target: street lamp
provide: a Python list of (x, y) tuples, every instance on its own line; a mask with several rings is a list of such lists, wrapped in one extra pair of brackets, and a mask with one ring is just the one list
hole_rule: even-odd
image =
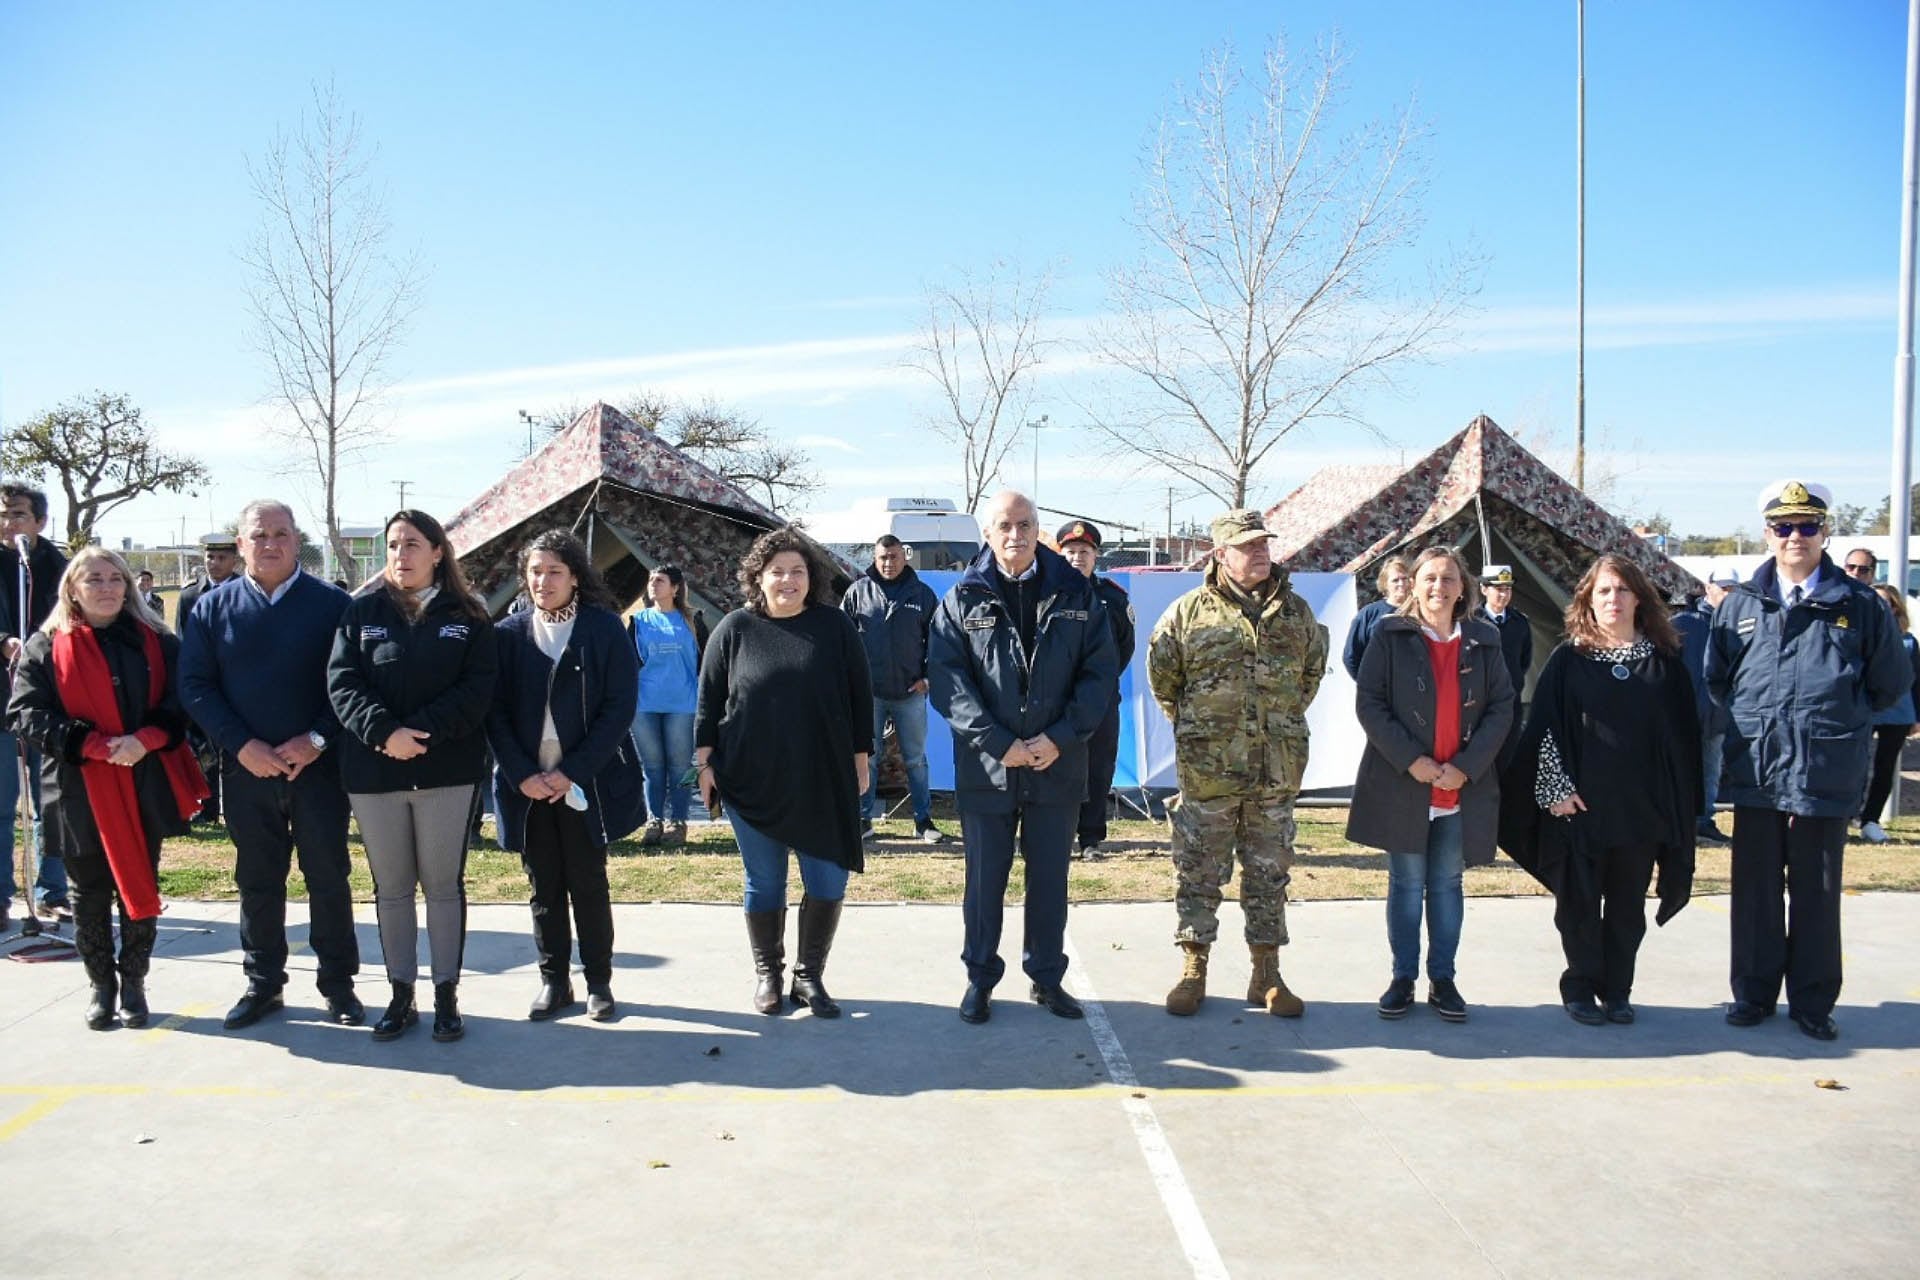
[(1031, 496), (1037, 508), (1039, 489), (1040, 432), (1048, 426), (1049, 416), (1044, 414), (1036, 421), (1029, 421), (1026, 425), (1029, 431), (1033, 433), (1034, 447), (1033, 470), (1033, 491)]
[(526, 424), (528, 431), (528, 439), (527, 456), (531, 456), (534, 451), (534, 434), (535, 418), (527, 411), (522, 409), (517, 411), (520, 419)]

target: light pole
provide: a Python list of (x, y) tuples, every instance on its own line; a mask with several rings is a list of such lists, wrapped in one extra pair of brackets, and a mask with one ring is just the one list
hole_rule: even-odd
[(1048, 415), (1043, 414), (1037, 421), (1030, 421), (1025, 425), (1033, 435), (1034, 445), (1033, 470), (1033, 490), (1031, 497), (1037, 507), (1039, 492), (1040, 432), (1047, 427), (1049, 420)]
[(522, 409), (517, 411), (520, 419), (526, 424), (528, 431), (528, 437), (527, 456), (531, 456), (534, 451), (534, 429), (535, 421), (533, 417), (528, 411)]

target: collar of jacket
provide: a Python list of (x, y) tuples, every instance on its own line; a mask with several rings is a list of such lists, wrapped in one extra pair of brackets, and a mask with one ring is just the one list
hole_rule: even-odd
[[(1463, 647), (1470, 647), (1482, 643), (1486, 635), (1498, 636), (1498, 631), (1490, 621), (1468, 614), (1459, 619), (1460, 640)], [(1424, 635), (1423, 626), (1417, 619), (1394, 611), (1382, 619), (1379, 630), (1383, 633), (1406, 632), (1418, 637)]]
[[(1836, 605), (1845, 600), (1855, 586), (1834, 564), (1824, 551), (1820, 559), (1816, 586), (1805, 598), (1804, 603)], [(1737, 585), (1734, 590), (1757, 596), (1763, 601), (1781, 608), (1777, 560), (1769, 558), (1758, 567), (1747, 581)]]
[[(1059, 554), (1042, 545), (1036, 548), (1037, 578), (1043, 602), (1078, 584), (1083, 584), (1088, 591), (1092, 590), (1091, 583)], [(959, 585), (962, 589), (998, 595), (997, 573), (991, 547), (983, 549), (969, 566)]]
[[(1203, 582), (1205, 586), (1238, 608), (1239, 603), (1227, 588), (1222, 562), (1216, 557), (1211, 557), (1204, 573)], [(1286, 568), (1276, 564), (1270, 570), (1268, 581), (1274, 584), (1274, 591), (1263, 609), (1263, 615), (1277, 605), (1283, 603), (1290, 586), (1290, 574)]]

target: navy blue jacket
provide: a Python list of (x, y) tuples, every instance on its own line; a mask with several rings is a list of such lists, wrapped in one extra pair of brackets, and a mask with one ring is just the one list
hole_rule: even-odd
[(1844, 817), (1856, 812), (1869, 765), (1872, 714), (1913, 686), (1913, 672), (1887, 607), (1869, 588), (1851, 581), (1823, 554), (1816, 588), (1800, 605), (1788, 610), (1777, 596), (1777, 567), (1769, 560), (1746, 582), (1734, 588), (1714, 612), (1706, 659), (1707, 682), (1715, 707), (1729, 721), (1720, 798), (1734, 804), (1814, 817)]
[(1362, 658), (1381, 622), (1394, 611), (1394, 606), (1382, 598), (1362, 607), (1356, 614), (1351, 624), (1342, 653), (1343, 665), (1357, 684)]
[(1499, 636), (1502, 655), (1508, 669), (1517, 707), (1522, 700), (1526, 687), (1526, 678), (1531, 666), (1533, 654), (1533, 633), (1530, 620), (1517, 609), (1511, 607), (1504, 613), (1502, 622), (1496, 622), (1484, 605), (1475, 609), (1474, 616), (1492, 627)]
[(842, 600), (842, 609), (854, 620), (867, 659), (874, 698), (896, 701), (910, 697), (910, 686), (927, 677), (928, 632), (939, 600), (909, 565), (893, 581), (887, 581), (873, 567), (854, 580)]
[[(953, 732), (957, 803), (978, 809), (1003, 812), (1028, 805), (1081, 805), (1088, 775), (1087, 737), (1098, 728), (1111, 703), (1118, 672), (1113, 635), (1092, 584), (1058, 554), (1043, 546), (1037, 548), (1039, 600), (1032, 654), (1024, 651), (1017, 624), (1000, 597), (991, 549), (984, 549), (939, 605), (931, 630), (928, 665), (933, 703)], [(1060, 750), (1060, 758), (1047, 770), (1007, 769), (1001, 760), (1014, 743), (1044, 733)]]
[(538, 772), (538, 751), (549, 703), (563, 753), (557, 769), (584, 789), (588, 802), (584, 823), (593, 840), (602, 847), (631, 833), (646, 816), (639, 754), (631, 736), (638, 695), (638, 657), (619, 618), (607, 610), (583, 605), (558, 663), (547, 658), (533, 638), (531, 608), (509, 616), (494, 627), (499, 659), (493, 702), (486, 719), (487, 735), (496, 759), (493, 783), (499, 845), (509, 851), (523, 852), (527, 817), (533, 802), (518, 789), (521, 783)]
[(1693, 683), (1697, 713), (1704, 735), (1713, 727), (1713, 711), (1705, 676), (1705, 663), (1714, 610), (1702, 599), (1697, 605), (1675, 612), (1671, 621), (1682, 642), (1682, 659)]
[[(313, 730), (332, 742), (341, 732), (327, 692), (327, 666), (336, 630), (349, 598), (345, 592), (312, 574), (300, 572), (277, 604), (269, 605), (256, 587), (236, 574), (201, 597), (181, 626), (180, 687), (188, 715), (230, 757), (255, 737), (274, 747)], [(318, 767), (331, 771), (336, 754), (330, 747)]]

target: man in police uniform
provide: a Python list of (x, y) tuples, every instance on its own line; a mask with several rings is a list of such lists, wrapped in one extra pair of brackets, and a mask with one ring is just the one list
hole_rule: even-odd
[(1736, 1027), (1755, 1026), (1773, 1014), (1784, 978), (1790, 1017), (1805, 1035), (1831, 1041), (1839, 1033), (1831, 1015), (1842, 981), (1841, 922), (1842, 863), (1847, 827), (1868, 771), (1873, 713), (1897, 701), (1914, 679), (1893, 618), (1868, 587), (1845, 576), (1826, 553), (1832, 495), (1823, 485), (1789, 479), (1766, 487), (1760, 503), (1770, 558), (1714, 610), (1706, 657), (1708, 693), (1727, 722), (1722, 795), (1734, 805), (1732, 844), (1731, 1002), (1725, 1020)]
[(1330, 636), (1301, 597), (1290, 589), (1286, 569), (1273, 567), (1261, 512), (1236, 508), (1212, 522), (1214, 547), (1203, 584), (1177, 599), (1156, 624), (1149, 646), (1148, 674), (1154, 697), (1174, 727), (1179, 795), (1170, 809), (1173, 859), (1178, 878), (1176, 941), (1184, 953), (1183, 975), (1165, 1000), (1168, 1013), (1190, 1017), (1204, 1000), (1209, 950), (1218, 933), (1217, 911), (1237, 853), (1242, 870), (1241, 900), (1253, 966), (1247, 1000), (1277, 1016), (1299, 1016), (1305, 1005), (1286, 985), (1279, 972), (1278, 948), (1288, 942), (1285, 909), (1295, 831), (1293, 808), (1306, 764), (1308, 745), (1306, 714), (1327, 668)]
[(1107, 834), (1107, 813), (1116, 760), (1120, 726), (1119, 711), (1119, 678), (1131, 661), (1135, 648), (1135, 620), (1127, 591), (1112, 579), (1099, 577), (1094, 570), (1102, 541), (1098, 527), (1085, 520), (1076, 520), (1060, 527), (1055, 541), (1066, 561), (1090, 580), (1106, 612), (1116, 648), (1116, 670), (1111, 707), (1089, 741), (1089, 771), (1087, 797), (1079, 813), (1077, 835), (1079, 857), (1096, 860)]
[[(175, 614), (175, 630), (184, 634), (187, 621), (196, 602), (207, 593), (234, 578), (239, 568), (238, 543), (234, 535), (212, 534), (201, 537), (204, 572), (181, 590)], [(224, 766), (218, 746), (195, 724), (190, 721), (188, 740), (208, 781), (209, 795), (194, 820), (201, 822), (218, 821), (221, 814), (221, 778)]]
[(1498, 758), (1498, 767), (1503, 770), (1511, 758), (1523, 730), (1525, 718), (1521, 700), (1533, 654), (1533, 636), (1531, 622), (1525, 614), (1511, 607), (1514, 590), (1514, 575), (1511, 567), (1504, 564), (1485, 564), (1479, 580), (1485, 602), (1475, 610), (1475, 616), (1491, 623), (1500, 633), (1502, 653), (1509, 671), (1515, 698), (1514, 718), (1505, 744)]

